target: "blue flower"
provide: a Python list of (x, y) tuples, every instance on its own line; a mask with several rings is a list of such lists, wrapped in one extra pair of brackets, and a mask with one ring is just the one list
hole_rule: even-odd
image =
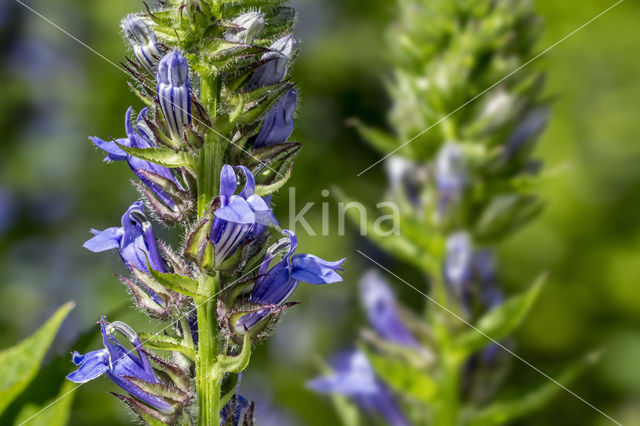
[(251, 172), (244, 166), (237, 166), (244, 174), (246, 183), (240, 194), (235, 195), (238, 184), (238, 178), (232, 166), (224, 165), (221, 171), (220, 190), (219, 194), (220, 206), (214, 213), (215, 216), (209, 238), (213, 241), (215, 248), (215, 259), (216, 265), (220, 265), (224, 260), (230, 257), (243, 242), (256, 238), (266, 231), (268, 225), (277, 223), (267, 201), (255, 194), (255, 179)]
[(452, 205), (460, 201), (467, 182), (466, 168), (462, 151), (459, 145), (453, 142), (447, 142), (441, 149), (438, 154), (436, 159), (435, 172), (436, 183), (438, 192), (438, 212), (442, 215)]
[(162, 54), (159, 48), (155, 34), (149, 27), (140, 17), (133, 15), (129, 15), (123, 19), (121, 24), (124, 34), (133, 49), (134, 55), (138, 61), (150, 74), (155, 75), (156, 70)]
[[(171, 405), (157, 396), (149, 394), (133, 383), (130, 378), (135, 378), (148, 383), (161, 383), (153, 369), (147, 356), (142, 350), (142, 344), (136, 333), (127, 325), (118, 321), (107, 324), (102, 316), (100, 323), (103, 340), (104, 348), (99, 350), (89, 352), (84, 355), (74, 352), (72, 358), (74, 364), (80, 366), (77, 370), (69, 374), (66, 378), (76, 383), (86, 383), (104, 374), (116, 384), (134, 397), (165, 414), (171, 413), (175, 410)], [(130, 342), (135, 347), (128, 351), (114, 336), (115, 331), (121, 332)], [(137, 355), (133, 354), (133, 350), (137, 351)]]
[[(228, 403), (223, 408), (220, 413), (220, 425), (227, 425), (231, 424), (237, 426), (253, 423), (250, 422), (252, 414), (252, 403), (242, 396), (236, 393)], [(232, 415), (232, 422), (228, 416)]]
[(383, 280), (377, 271), (372, 270), (366, 273), (361, 280), (360, 287), (361, 299), (366, 311), (369, 322), (382, 337), (389, 341), (397, 343), (404, 346), (419, 347), (419, 344), (402, 320), (399, 315), (395, 298), (387, 282)]
[(547, 123), (549, 116), (549, 111), (545, 107), (532, 110), (515, 129), (505, 143), (503, 154), (503, 162), (507, 161), (531, 145), (532, 140), (543, 130)]
[(450, 286), (457, 292), (462, 292), (469, 284), (472, 278), (473, 272), (473, 248), (471, 240), (469, 236), (466, 232), (456, 232), (448, 237), (446, 244), (446, 252), (444, 266), (444, 276), (447, 283)]
[(249, 90), (255, 89), (261, 87), (275, 84), (283, 80), (288, 71), (290, 61), (297, 47), (297, 42), (292, 35), (286, 35), (273, 43), (269, 48), (270, 51), (262, 55), (261, 62), (265, 63), (255, 70), (247, 84)]
[[(310, 254), (299, 254), (293, 255), (297, 247), (297, 236), (289, 230), (283, 230), (283, 234), (287, 236), (269, 248), (259, 270), (259, 276), (256, 281), (250, 296), (249, 301), (256, 304), (275, 306), (281, 305), (294, 291), (300, 281), (312, 284), (325, 284), (339, 282), (343, 278), (335, 271), (342, 271), (341, 265), (346, 259), (330, 262)], [(274, 308), (269, 307), (257, 312), (246, 314), (239, 319), (238, 326), (250, 328), (270, 313)], [(282, 257), (275, 265), (270, 268), (272, 261), (278, 256)]]
[(103, 231), (92, 229), (92, 232), (95, 236), (84, 243), (83, 247), (93, 252), (100, 252), (116, 248), (128, 268), (134, 267), (148, 273), (147, 260), (153, 269), (162, 272), (167, 271), (164, 261), (160, 255), (151, 223), (146, 218), (144, 214), (144, 204), (139, 200), (130, 206), (121, 219), (121, 227), (114, 227), (108, 228)]
[(191, 126), (191, 89), (188, 64), (184, 56), (177, 50), (173, 50), (162, 58), (158, 66), (157, 81), (157, 86), (158, 100), (164, 117), (170, 133), (174, 140), (181, 140), (185, 126)]
[(321, 393), (336, 393), (352, 398), (365, 412), (375, 412), (381, 415), (391, 426), (405, 426), (410, 424), (401, 411), (391, 392), (384, 383), (378, 379), (367, 357), (361, 351), (349, 351), (336, 356), (332, 363), (333, 374), (311, 380), (308, 384), (309, 388)]
[(149, 172), (171, 181), (180, 188), (182, 188), (170, 169), (148, 161), (140, 159), (129, 154), (122, 150), (118, 145), (134, 148), (147, 148), (156, 147), (157, 145), (145, 121), (147, 114), (148, 108), (144, 108), (139, 114), (137, 118), (137, 125), (135, 129), (131, 122), (132, 109), (130, 106), (125, 116), (125, 127), (127, 138), (117, 139), (117, 143), (112, 141), (108, 142), (96, 137), (90, 137), (91, 141), (99, 148), (107, 153), (104, 161), (127, 161), (130, 167), (139, 179), (148, 187), (168, 206), (172, 209), (176, 207), (176, 203), (168, 193), (161, 187), (144, 176), (141, 171)]
[(263, 120), (261, 128), (253, 143), (253, 148), (261, 148), (284, 143), (290, 136), (294, 128), (294, 114), (298, 97), (298, 93), (296, 88), (292, 88), (281, 97), (266, 115)]

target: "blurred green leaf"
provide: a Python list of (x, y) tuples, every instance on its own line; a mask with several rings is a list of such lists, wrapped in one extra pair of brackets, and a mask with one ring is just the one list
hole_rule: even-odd
[(14, 424), (21, 425), (28, 422), (29, 426), (64, 426), (68, 424), (75, 390), (78, 386), (74, 383), (66, 380), (62, 385), (59, 393), (54, 399), (47, 401), (41, 406), (34, 404), (28, 404), (23, 407), (17, 417)]
[(349, 120), (349, 124), (356, 128), (356, 129), (364, 140), (370, 144), (376, 150), (383, 154), (388, 154), (399, 148), (399, 142), (397, 138), (390, 134), (375, 128), (367, 126), (356, 119)]
[(438, 391), (438, 383), (433, 379), (423, 370), (415, 367), (403, 360), (386, 357), (378, 355), (370, 351), (366, 351), (367, 356), (378, 376), (394, 390), (401, 394), (411, 397), (428, 404), (432, 403)]
[(62, 322), (75, 305), (72, 301), (64, 305), (37, 331), (33, 335), (14, 346), (0, 352), (0, 413), (26, 388), (36, 375), (41, 362), (52, 342)]
[(549, 403), (552, 398), (565, 391), (562, 387), (573, 381), (576, 377), (580, 375), (585, 368), (592, 364), (599, 357), (591, 355), (573, 363), (564, 369), (555, 379), (560, 385), (549, 380), (523, 391), (519, 390), (508, 395), (496, 399), (487, 407), (477, 413), (469, 423), (469, 426), (484, 426), (501, 425), (513, 422), (515, 420), (542, 408)]
[(546, 280), (546, 275), (542, 274), (534, 283), (530, 289), (523, 294), (508, 299), (505, 303), (490, 311), (478, 320), (476, 327), (478, 329), (471, 329), (462, 334), (456, 341), (457, 346), (466, 354), (470, 354), (486, 346), (491, 341), (487, 336), (496, 341), (500, 340), (510, 335), (522, 322), (531, 309), (537, 299)]

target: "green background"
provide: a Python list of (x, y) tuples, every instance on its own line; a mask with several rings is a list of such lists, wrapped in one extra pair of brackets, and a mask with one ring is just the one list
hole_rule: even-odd
[[(119, 19), (142, 6), (138, 1), (33, 0), (28, 4), (105, 57), (101, 58), (13, 0), (2, 0), (0, 7), (0, 331), (0, 347), (8, 347), (33, 332), (59, 305), (72, 298), (79, 304), (65, 324), (48, 359), (51, 365), (0, 422), (9, 422), (20, 404), (30, 400), (40, 402), (52, 397), (72, 367), (68, 355), (77, 336), (92, 327), (101, 314), (114, 315), (128, 298), (113, 274), (124, 270), (116, 253), (94, 255), (81, 248), (91, 226), (100, 229), (118, 224), (122, 213), (137, 194), (128, 182), (131, 175), (125, 164), (104, 164), (86, 136), (122, 136), (125, 109), (141, 105), (127, 89), (126, 76), (104, 58), (119, 64), (126, 52), (120, 35)], [(602, 360), (569, 388), (623, 424), (640, 424), (640, 168), (640, 59), (638, 55), (640, 4), (627, 0), (528, 66), (544, 68), (548, 76), (547, 94), (555, 98), (550, 126), (541, 139), (538, 153), (552, 173), (540, 190), (548, 205), (541, 218), (500, 246), (500, 274), (507, 294), (525, 288), (540, 271), (551, 274), (543, 295), (517, 337), (516, 353), (550, 374), (591, 350), (603, 349)], [(364, 322), (356, 294), (358, 278), (371, 265), (354, 250), (375, 251), (352, 227), (345, 236), (337, 236), (336, 205), (320, 191), (338, 185), (372, 205), (381, 199), (385, 181), (383, 167), (376, 167), (359, 178), (356, 174), (379, 158), (344, 122), (354, 116), (369, 124), (384, 125), (389, 102), (382, 83), (389, 70), (385, 63), (384, 28), (393, 18), (393, 2), (378, 0), (294, 0), (298, 13), (296, 32), (303, 46), (292, 73), (302, 95), (293, 139), (304, 142), (290, 185), (296, 188), (296, 206), (315, 201), (307, 217), (320, 234), (321, 203), (329, 203), (331, 236), (310, 236), (300, 230), (301, 250), (332, 259), (347, 257), (345, 283), (321, 288), (301, 285), (294, 298), (302, 303), (286, 314), (275, 336), (257, 350), (242, 387), (261, 407), (258, 424), (328, 425), (336, 422), (329, 400), (304, 389), (304, 382), (315, 375), (322, 360), (353, 342)], [(614, 3), (610, 1), (561, 2), (546, 0), (535, 3), (547, 26), (538, 50), (551, 46)], [(116, 388), (104, 378), (83, 386), (75, 395), (72, 424), (129, 424), (133, 419), (107, 391)], [(610, 424), (604, 417), (565, 391), (550, 406), (520, 424)], [(509, 382), (517, 387), (542, 379), (535, 371), (514, 359)], [(285, 189), (274, 198), (282, 224), (287, 225), (289, 198)], [(135, 312), (120, 311), (116, 317), (147, 329), (155, 327)], [(409, 267), (386, 260), (386, 264), (415, 285), (423, 286)], [(399, 281), (393, 283), (399, 297), (417, 307), (422, 301)], [(98, 348), (97, 338), (85, 347)]]

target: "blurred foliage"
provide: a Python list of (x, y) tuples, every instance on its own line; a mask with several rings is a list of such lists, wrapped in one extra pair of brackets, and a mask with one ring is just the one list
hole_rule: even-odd
[[(556, 96), (550, 126), (541, 139), (538, 154), (556, 174), (545, 181), (540, 193), (549, 205), (539, 220), (501, 246), (501, 269), (512, 294), (520, 291), (543, 269), (550, 273), (546, 288), (520, 333), (515, 351), (546, 372), (598, 347), (605, 350), (601, 362), (573, 385), (572, 390), (624, 424), (640, 424), (640, 243), (640, 145), (636, 103), (640, 96), (640, 58), (635, 53), (640, 40), (636, 24), (640, 14), (640, 3), (626, 1), (537, 60), (548, 75), (547, 95)], [(38, 403), (51, 399), (60, 388), (63, 375), (71, 371), (70, 346), (83, 329), (121, 304), (123, 289), (111, 273), (122, 267), (117, 256), (94, 256), (80, 248), (90, 227), (103, 228), (117, 220), (135, 193), (120, 165), (104, 166), (98, 163), (101, 156), (86, 140), (90, 134), (122, 136), (124, 109), (137, 101), (127, 88), (125, 74), (16, 3), (10, 0), (0, 2), (0, 135), (0, 269), (0, 331), (5, 349), (30, 335), (64, 302), (74, 298), (78, 305), (62, 328), (52, 352), (62, 355), (57, 372), (41, 378), (56, 390)], [(311, 225), (321, 222), (321, 190), (335, 183), (369, 201), (375, 201), (384, 180), (381, 166), (359, 178), (355, 175), (380, 157), (344, 121), (350, 117), (382, 125), (389, 105), (383, 85), (386, 74), (381, 30), (393, 15), (393, 2), (378, 0), (297, 0), (298, 21), (296, 33), (303, 43), (293, 74), (302, 94), (294, 139), (304, 143), (290, 184), (296, 187), (296, 206), (316, 201), (308, 216)], [(270, 343), (259, 348), (243, 383), (244, 393), (256, 400), (262, 424), (326, 425), (337, 422), (329, 401), (304, 389), (304, 382), (318, 371), (314, 361), (345, 345), (364, 321), (356, 306), (355, 285), (364, 265), (352, 249), (365, 243), (353, 229), (346, 237), (300, 235), (302, 246), (322, 257), (348, 257), (344, 284), (311, 293), (302, 285), (295, 297), (305, 304), (290, 311)], [(114, 62), (122, 60), (125, 48), (119, 34), (119, 19), (141, 4), (125, 0), (102, 2), (33, 0), (28, 4)], [(535, 6), (547, 25), (539, 50), (550, 46), (614, 3), (610, 0), (569, 2), (538, 0)], [(105, 379), (86, 386), (75, 396), (71, 424), (130, 424), (131, 419), (107, 391), (113, 387)], [(560, 417), (565, 424), (604, 425), (608, 421), (565, 392), (541, 413), (517, 424), (554, 424)], [(538, 381), (538, 374), (514, 361), (514, 376), (523, 381)], [(275, 195), (280, 217), (288, 216), (288, 193)], [(145, 320), (134, 313), (117, 318), (132, 323)], [(398, 287), (396, 291), (410, 297), (412, 290)], [(411, 277), (408, 265), (395, 264), (404, 271)]]

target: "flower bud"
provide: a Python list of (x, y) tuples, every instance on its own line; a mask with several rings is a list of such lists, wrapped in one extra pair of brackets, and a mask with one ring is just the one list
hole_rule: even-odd
[(266, 115), (264, 119), (260, 130), (253, 144), (253, 148), (261, 148), (284, 143), (288, 139), (292, 132), (294, 127), (294, 114), (298, 97), (298, 93), (296, 88), (292, 88), (283, 95)]
[(154, 75), (156, 71), (159, 61), (163, 54), (158, 47), (156, 37), (154, 33), (142, 19), (134, 15), (129, 15), (123, 19), (121, 25), (125, 36), (132, 48), (135, 56), (138, 61), (150, 74)]
[(181, 140), (184, 126), (191, 124), (191, 88), (190, 84), (188, 63), (182, 54), (178, 50), (174, 50), (162, 58), (159, 64), (157, 78), (158, 85), (157, 89), (158, 95), (158, 99), (170, 133), (175, 140)]
[(288, 71), (290, 61), (297, 47), (297, 42), (292, 35), (287, 35), (277, 40), (269, 47), (270, 51), (264, 54), (260, 59), (265, 63), (254, 72), (248, 84), (249, 89), (253, 89), (264, 86), (275, 84), (281, 81), (285, 76)]
[(459, 292), (468, 284), (472, 277), (473, 269), (473, 249), (471, 240), (469, 236), (466, 232), (457, 232), (448, 238), (446, 244), (446, 256), (444, 266), (444, 273), (447, 284)]
[(232, 24), (237, 26), (226, 31), (224, 37), (227, 41), (237, 43), (248, 44), (252, 43), (256, 35), (260, 33), (265, 25), (265, 19), (263, 13), (256, 11), (251, 11), (241, 15), (232, 20)]
[(435, 169), (435, 175), (439, 197), (438, 202), (438, 211), (442, 215), (448, 207), (453, 203), (459, 202), (466, 185), (466, 172), (463, 154), (459, 145), (453, 142), (447, 142), (441, 149), (437, 156)]

